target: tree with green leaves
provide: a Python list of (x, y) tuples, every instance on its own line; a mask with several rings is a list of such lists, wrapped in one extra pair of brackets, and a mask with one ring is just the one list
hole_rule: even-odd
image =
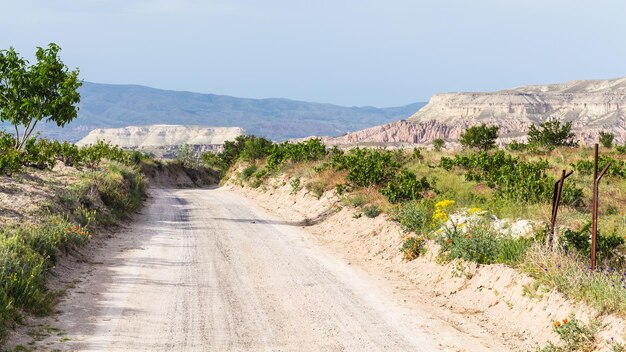
[(538, 128), (531, 124), (528, 133), (528, 143), (531, 145), (538, 145), (547, 148), (551, 148), (561, 146), (576, 146), (577, 142), (575, 139), (575, 135), (572, 131), (572, 122), (566, 122), (565, 124), (561, 124), (559, 120), (553, 120), (540, 124)]
[(32, 65), (11, 47), (7, 50), (0, 50), (0, 121), (6, 121), (12, 124), (15, 130), (15, 150), (21, 150), (40, 121), (53, 122), (59, 127), (63, 127), (77, 117), (78, 108), (76, 104), (80, 101), (80, 95), (77, 90), (83, 83), (78, 79), (79, 69), (70, 71), (59, 57), (60, 47), (54, 43), (50, 43), (47, 48), (38, 47), (36, 53), (36, 63)]
[(490, 149), (495, 148), (498, 135), (499, 126), (489, 126), (483, 123), (479, 125), (473, 126), (467, 129), (460, 137), (460, 141), (461, 145), (465, 148), (475, 148), (486, 151)]
[(441, 151), (441, 149), (445, 146), (445, 142), (443, 139), (439, 138), (433, 140), (433, 147), (435, 151)]
[(613, 134), (609, 132), (601, 131), (599, 134), (599, 141), (602, 146), (608, 148), (612, 148), (614, 139), (614, 134)]

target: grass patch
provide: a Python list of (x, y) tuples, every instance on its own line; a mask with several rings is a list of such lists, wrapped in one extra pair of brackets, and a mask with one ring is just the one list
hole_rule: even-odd
[(622, 317), (626, 317), (626, 273), (615, 269), (602, 267), (593, 272), (590, 268), (588, 259), (574, 252), (566, 253), (560, 250), (548, 251), (540, 245), (536, 244), (530, 248), (526, 257), (520, 265), (521, 269), (533, 277), (541, 285), (556, 289), (564, 294), (572, 300), (585, 302), (603, 314), (614, 313)]
[[(130, 166), (113, 161), (100, 164), (99, 170), (86, 173), (79, 183), (68, 186), (58, 199), (61, 212), (44, 216), (38, 224), (34, 224), (0, 228), (0, 344), (6, 334), (6, 327), (21, 320), (21, 313), (25, 311), (33, 314), (47, 314), (51, 309), (56, 293), (49, 291), (45, 284), (45, 277), (60, 255), (86, 243), (90, 240), (90, 229), (97, 223), (106, 223), (112, 220), (111, 216), (124, 217), (138, 209), (142, 202), (147, 184), (137, 166)], [(101, 203), (94, 201), (92, 192), (101, 198)], [(91, 209), (102, 205), (105, 208)]]

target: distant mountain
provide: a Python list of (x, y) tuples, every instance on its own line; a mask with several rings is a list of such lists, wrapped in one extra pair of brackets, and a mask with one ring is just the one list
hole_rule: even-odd
[(304, 137), (313, 135), (324, 136), (338, 136), (346, 133), (408, 117), (421, 108), (426, 103), (417, 103), (399, 107), (386, 108), (364, 107), (346, 107), (329, 104), (313, 103), (283, 99), (250, 99), (210, 94), (163, 90), (134, 85), (114, 85), (85, 82), (80, 91), (81, 99), (79, 117), (64, 129), (46, 125), (41, 128), (44, 134), (58, 138), (76, 141), (87, 135), (89, 131), (98, 128), (111, 128), (160, 124), (191, 125), (202, 125), (244, 128), (246, 132), (276, 140)]
[(606, 80), (579, 80), (556, 84), (528, 86), (488, 93), (447, 93), (434, 95), (428, 104), (405, 121), (399, 121), (354, 132), (328, 141), (332, 144), (403, 144), (426, 145), (438, 137), (450, 142), (456, 142), (460, 135), (470, 126), (482, 123), (499, 126), (500, 142), (506, 143), (512, 140), (525, 140), (529, 125), (537, 125), (549, 120), (555, 119), (564, 122), (572, 122), (573, 130), (580, 142), (587, 144), (597, 143), (600, 130), (613, 133), (618, 143), (626, 142), (626, 77)]

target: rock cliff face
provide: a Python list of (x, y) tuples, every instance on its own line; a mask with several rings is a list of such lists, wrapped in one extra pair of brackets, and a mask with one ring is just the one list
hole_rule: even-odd
[(150, 126), (131, 126), (123, 128), (105, 129), (96, 129), (92, 131), (84, 138), (75, 144), (79, 146), (93, 144), (100, 140), (128, 149), (151, 152), (159, 156), (171, 156), (180, 145), (187, 144), (193, 146), (197, 151), (220, 150), (225, 141), (232, 140), (246, 132), (242, 129), (237, 127), (216, 127), (169, 125), (152, 125)]
[(426, 106), (404, 121), (396, 122), (359, 131), (337, 138), (331, 139), (330, 144), (364, 144), (368, 143), (427, 144), (437, 137), (454, 142), (467, 127), (482, 123), (500, 126), (500, 143), (506, 143), (513, 139), (524, 139), (529, 126), (553, 119), (573, 123), (574, 131), (582, 143), (595, 143), (599, 131), (609, 131), (615, 134), (618, 142), (623, 143), (626, 138), (626, 78), (609, 80), (573, 81), (562, 84), (523, 87), (491, 93), (448, 93), (435, 95)]

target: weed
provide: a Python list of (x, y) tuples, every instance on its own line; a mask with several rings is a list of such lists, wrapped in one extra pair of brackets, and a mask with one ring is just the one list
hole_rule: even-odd
[(421, 236), (407, 236), (404, 240), (402, 246), (400, 250), (403, 254), (404, 259), (408, 261), (414, 260), (421, 255), (426, 252), (425, 246), (426, 242), (425, 238)]
[(423, 200), (421, 201), (415, 201), (406, 203), (396, 209), (392, 216), (392, 218), (400, 224), (405, 231), (426, 235), (431, 228), (431, 222), (430, 222), (434, 209), (432, 202)]
[(361, 207), (367, 203), (367, 199), (364, 194), (358, 193), (353, 195), (344, 197), (343, 199), (344, 203), (355, 208), (357, 208)]
[(305, 185), (306, 189), (314, 196), (318, 199), (322, 196), (325, 190), (324, 189), (324, 184), (320, 182), (310, 182)]
[(364, 207), (363, 212), (368, 218), (374, 218), (378, 216), (382, 212), (380, 208), (378, 206), (374, 205), (371, 205)]
[(539, 352), (590, 352), (595, 350), (597, 343), (597, 337), (596, 335), (601, 326), (598, 322), (594, 321), (588, 325), (581, 322), (572, 315), (568, 318), (554, 322), (552, 328), (559, 338), (561, 343), (557, 345), (551, 342), (545, 347), (536, 349)]
[(244, 181), (248, 181), (253, 174), (257, 171), (258, 167), (256, 164), (251, 164), (242, 171), (241, 175), (241, 179)]
[(291, 190), (290, 194), (295, 194), (300, 191), (301, 187), (301, 183), (299, 178), (295, 178), (290, 181)]

